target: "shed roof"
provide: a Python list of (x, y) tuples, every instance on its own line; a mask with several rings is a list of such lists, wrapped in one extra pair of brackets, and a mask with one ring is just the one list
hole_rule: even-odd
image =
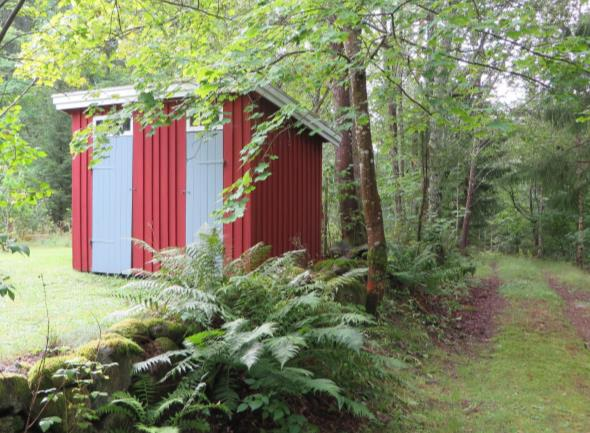
[[(133, 86), (118, 86), (93, 90), (68, 92), (52, 95), (54, 106), (61, 111), (86, 108), (92, 105), (101, 106), (130, 103), (137, 100), (138, 92)], [(317, 116), (307, 111), (299, 109), (294, 112), (293, 117), (331, 144), (338, 145), (340, 141), (340, 135)], [(270, 86), (257, 88), (256, 93), (277, 106), (282, 107), (287, 105), (296, 104), (296, 101), (280, 89)], [(196, 87), (193, 85), (181, 84), (169, 91), (169, 98), (180, 98), (188, 95)]]

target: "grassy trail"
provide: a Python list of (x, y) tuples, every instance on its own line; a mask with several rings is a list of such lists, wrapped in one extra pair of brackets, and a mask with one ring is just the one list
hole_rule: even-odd
[[(482, 259), (479, 276), (488, 276), (492, 273), (491, 262), (497, 263), (497, 276), (501, 279), (500, 294), (506, 299), (506, 306), (496, 319), (497, 329), (491, 341), (478, 347), (473, 353), (450, 354), (439, 349), (426, 365), (426, 374), (419, 386), (423, 401), (428, 402), (415, 414), (424, 432), (449, 433), (467, 432), (480, 433), (590, 433), (590, 351), (572, 324), (563, 299), (548, 285), (548, 278), (554, 277), (564, 284), (590, 294), (590, 275), (582, 272), (569, 265), (515, 257), (489, 256)], [(576, 307), (590, 309), (590, 303)]]

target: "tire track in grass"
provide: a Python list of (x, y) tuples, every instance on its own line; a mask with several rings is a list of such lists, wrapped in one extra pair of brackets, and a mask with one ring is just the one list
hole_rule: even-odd
[(579, 337), (584, 340), (586, 347), (590, 347), (590, 292), (581, 290), (577, 290), (562, 283), (555, 277), (551, 275), (547, 275), (547, 280), (550, 287), (562, 298), (564, 305), (565, 315), (575, 329)]
[(456, 319), (456, 327), (460, 330), (463, 337), (469, 342), (482, 343), (489, 342), (494, 335), (497, 329), (497, 318), (506, 306), (506, 302), (499, 292), (502, 282), (498, 275), (496, 263), (491, 263), (492, 275), (481, 279), (471, 287), (470, 294), (466, 300), (462, 303), (462, 308), (455, 313)]

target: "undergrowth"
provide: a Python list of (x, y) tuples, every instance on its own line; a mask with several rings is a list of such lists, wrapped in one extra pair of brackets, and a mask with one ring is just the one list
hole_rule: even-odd
[[(199, 243), (186, 248), (152, 252), (160, 267), (159, 271), (126, 285), (127, 297), (145, 313), (182, 321), (189, 325), (191, 333), (180, 350), (163, 353), (135, 365), (136, 385), (128, 392), (114, 394), (100, 412), (103, 416), (115, 414), (125, 419), (130, 431), (216, 431), (223, 425), (234, 431), (310, 432), (319, 430), (318, 420), (332, 419), (336, 432), (339, 426), (379, 421), (368, 405), (378, 398), (385, 383), (394, 383), (397, 372), (406, 364), (367, 341), (367, 332), (379, 328), (374, 318), (365, 314), (361, 306), (336, 301), (338, 291), (346, 285), (356, 285), (366, 277), (366, 268), (357, 267), (328, 279), (316, 278), (312, 271), (304, 269), (304, 251), (294, 251), (266, 261), (251, 272), (228, 276), (223, 273), (221, 241), (214, 235), (206, 235)], [(168, 385), (166, 393), (157, 390), (164, 384)]]

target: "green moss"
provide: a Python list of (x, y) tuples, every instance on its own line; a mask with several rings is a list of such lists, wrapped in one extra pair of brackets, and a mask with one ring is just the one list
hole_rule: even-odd
[(145, 319), (135, 319), (128, 319), (117, 323), (112, 326), (109, 330), (110, 332), (118, 334), (135, 341), (141, 343), (149, 341), (150, 337), (149, 328), (147, 323)]
[(187, 332), (186, 327), (179, 323), (173, 321), (157, 318), (146, 319), (146, 325), (148, 328), (150, 338), (155, 339), (162, 337), (166, 337), (177, 343), (183, 342), (182, 341)]
[(28, 374), (28, 383), (31, 389), (36, 389), (38, 385), (41, 390), (50, 388), (59, 384), (56, 381), (52, 376), (60, 369), (66, 367), (68, 362), (73, 361), (85, 362), (87, 359), (76, 354), (72, 354), (68, 355), (64, 355), (55, 357), (49, 357), (44, 360), (40, 360), (35, 363)]
[(104, 362), (126, 356), (134, 356), (141, 355), (143, 352), (142, 348), (134, 341), (121, 335), (113, 333), (105, 334), (100, 340), (94, 340), (80, 347), (76, 352), (79, 355), (88, 359), (95, 359), (100, 362)]
[(3, 412), (11, 411), (13, 413), (17, 413), (22, 412), (27, 409), (31, 398), (31, 392), (28, 383), (27, 378), (24, 376), (8, 373), (0, 373), (0, 411)]
[(179, 348), (177, 344), (171, 339), (167, 337), (160, 337), (156, 339), (155, 338), (154, 345), (159, 353), (164, 353), (169, 351), (176, 350)]
[(333, 272), (345, 272), (355, 268), (366, 266), (364, 262), (359, 260), (342, 257), (332, 258), (319, 261), (314, 264), (313, 269), (316, 272), (332, 271)]

